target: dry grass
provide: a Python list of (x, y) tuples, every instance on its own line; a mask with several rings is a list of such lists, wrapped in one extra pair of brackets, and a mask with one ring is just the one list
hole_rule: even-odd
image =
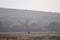
[(22, 32), (0, 32), (0, 40), (8, 40), (6, 39), (11, 40), (60, 40), (60, 33), (59, 33), (55, 32), (57, 33), (53, 32), (48, 33), (46, 32), (31, 32), (30, 34)]

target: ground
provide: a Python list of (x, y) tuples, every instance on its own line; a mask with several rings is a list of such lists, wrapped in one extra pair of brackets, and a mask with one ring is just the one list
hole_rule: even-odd
[(30, 34), (23, 32), (0, 32), (0, 40), (60, 40), (60, 33), (58, 32), (31, 32)]

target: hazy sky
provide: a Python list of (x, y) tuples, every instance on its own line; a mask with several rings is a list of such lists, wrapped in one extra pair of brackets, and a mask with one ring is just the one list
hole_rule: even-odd
[(33, 10), (42, 11), (49, 11), (56, 12), (60, 12), (60, 0), (0, 0), (0, 9), (2, 7), (6, 8), (10, 8), (23, 9)]

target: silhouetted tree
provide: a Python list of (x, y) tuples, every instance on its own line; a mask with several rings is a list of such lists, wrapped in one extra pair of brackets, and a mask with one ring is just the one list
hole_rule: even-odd
[(60, 24), (57, 22), (53, 22), (48, 25), (48, 30), (51, 31), (60, 31)]
[(2, 22), (0, 20), (0, 32), (3, 31)]
[[(31, 31), (36, 31), (37, 24), (33, 22), (32, 24), (31, 22)], [(38, 30), (38, 29), (37, 28), (37, 30)]]
[(10, 19), (9, 16), (3, 16), (5, 17), (0, 17), (0, 31), (2, 32), (6, 32), (10, 31), (10, 25), (12, 24), (11, 20), (8, 19)]
[(31, 24), (31, 31), (34, 32), (41, 32), (42, 31), (41, 26), (34, 22), (32, 23)]

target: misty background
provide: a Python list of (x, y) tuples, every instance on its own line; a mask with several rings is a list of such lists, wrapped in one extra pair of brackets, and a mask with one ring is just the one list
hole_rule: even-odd
[(60, 14), (60, 0), (0, 0), (0, 8), (9, 8), (16, 9), (20, 9), (33, 10), (39, 11), (52, 12), (59, 12)]
[(60, 13), (58, 13), (52, 12), (54, 13), (50, 12), (37, 11), (25, 10), (12, 9), (4, 8), (0, 8), (0, 32), (25, 32), (25, 31), (29, 32), (27, 31), (32, 32), (60, 32)]

